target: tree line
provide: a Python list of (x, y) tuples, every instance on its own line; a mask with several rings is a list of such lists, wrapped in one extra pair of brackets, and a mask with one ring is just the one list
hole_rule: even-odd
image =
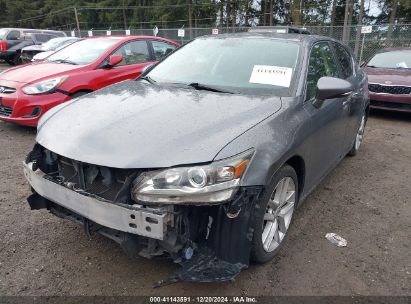
[[(344, 36), (349, 35), (349, 26), (357, 24), (390, 24), (411, 22), (411, 0), (405, 0), (236, 0), (87, 0), (0, 0), (1, 27), (12, 27), (49, 28), (68, 30), (80, 27), (84, 29), (92, 29), (151, 28), (155, 26), (164, 28), (197, 27), (231, 27), (242, 26), (290, 24), (299, 26), (326, 25), (344, 26)], [(371, 9), (378, 12), (378, 15), (372, 14)]]

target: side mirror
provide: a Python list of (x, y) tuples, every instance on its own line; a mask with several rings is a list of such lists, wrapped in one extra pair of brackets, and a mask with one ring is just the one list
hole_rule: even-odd
[(109, 58), (108, 63), (106, 67), (113, 67), (117, 65), (123, 60), (123, 56), (121, 55), (111, 55)]
[(315, 99), (313, 105), (318, 108), (322, 106), (323, 102), (327, 99), (337, 98), (342, 96), (347, 95), (352, 92), (353, 88), (351, 83), (345, 80), (337, 78), (331, 77), (321, 77), (317, 83), (317, 89)]

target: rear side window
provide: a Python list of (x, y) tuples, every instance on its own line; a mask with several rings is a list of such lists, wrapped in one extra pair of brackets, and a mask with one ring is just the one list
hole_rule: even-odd
[(338, 68), (333, 56), (330, 46), (327, 42), (321, 42), (314, 45), (311, 51), (309, 62), (307, 78), (307, 88), (306, 99), (310, 99), (315, 96), (317, 85), (318, 80), (322, 77), (326, 76), (331, 77), (339, 77), (338, 72)]
[(159, 41), (154, 41), (156, 40), (152, 41), (152, 42), (155, 58), (156, 60), (160, 60), (169, 54), (176, 49), (176, 46), (165, 42)]
[(142, 40), (138, 41), (132, 41), (125, 44), (120, 47), (114, 54), (123, 56), (123, 60), (121, 62), (118, 66), (128, 65), (142, 63), (150, 61), (150, 57), (148, 49), (147, 42)]
[(351, 56), (347, 50), (343, 47), (340, 45), (334, 42), (334, 46), (336, 54), (337, 59), (339, 62), (341, 68), (342, 74), (342, 78), (346, 79), (353, 75), (353, 64)]
[(11, 30), (8, 34), (7, 36), (7, 40), (18, 40), (20, 37), (20, 31), (15, 30)]

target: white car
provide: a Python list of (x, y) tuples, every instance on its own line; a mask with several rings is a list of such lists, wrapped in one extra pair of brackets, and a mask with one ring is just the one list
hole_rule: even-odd
[(80, 38), (72, 37), (57, 37), (59, 38), (54, 38), (40, 45), (34, 45), (28, 46), (22, 49), (21, 58), (23, 62), (27, 63), (31, 61), (37, 61), (42, 60), (50, 55), (56, 51), (69, 45), (80, 40)]

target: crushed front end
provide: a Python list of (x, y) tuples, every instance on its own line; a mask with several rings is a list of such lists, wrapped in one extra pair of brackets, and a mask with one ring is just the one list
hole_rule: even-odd
[(58, 217), (69, 219), (82, 225), (88, 235), (97, 232), (117, 242), (129, 256), (139, 255), (148, 258), (167, 255), (182, 266), (175, 275), (157, 284), (160, 285), (178, 281), (198, 281), (205, 282), (233, 280), (240, 271), (248, 266), (253, 234), (253, 220), (257, 202), (263, 191), (263, 187), (241, 187), (240, 182), (254, 151), (248, 151), (230, 159), (200, 166), (180, 167), (165, 169), (119, 169), (90, 164), (63, 157), (37, 144), (24, 162), (24, 172), (33, 192), (27, 201), (33, 210), (45, 208)]

